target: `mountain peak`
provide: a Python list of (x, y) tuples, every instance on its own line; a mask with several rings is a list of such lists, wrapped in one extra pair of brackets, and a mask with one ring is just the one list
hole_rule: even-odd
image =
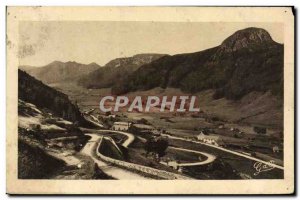
[(65, 64), (74, 65), (81, 65), (81, 63), (78, 63), (74, 61), (67, 61), (69, 62), (65, 62)]
[(274, 42), (271, 37), (269, 33), (265, 30), (261, 28), (250, 27), (250, 28), (243, 29), (236, 32), (223, 41), (221, 45), (221, 49), (226, 52), (233, 52), (243, 48), (247, 48), (253, 45), (257, 45), (269, 43), (273, 43)]
[(56, 65), (65, 64), (63, 62), (59, 61), (54, 61), (48, 64), (49, 65)]
[(92, 62), (87, 65), (99, 65), (97, 63), (93, 62)]

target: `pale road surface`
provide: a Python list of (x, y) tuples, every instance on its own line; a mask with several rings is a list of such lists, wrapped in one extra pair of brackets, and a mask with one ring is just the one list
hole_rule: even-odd
[(93, 115), (90, 114), (89, 116), (94, 120), (94, 124), (95, 122), (98, 126), (103, 128), (103, 127), (102, 123), (101, 125), (98, 119)]
[[(93, 124), (98, 127), (103, 128), (103, 125), (97, 122), (98, 121), (96, 117), (92, 115), (87, 115), (85, 111), (84, 116), (85, 119)], [(94, 120), (91, 120), (87, 117), (90, 117)], [(91, 112), (94, 110), (90, 111)]]
[(181, 140), (189, 142), (196, 143), (208, 146), (230, 153), (246, 158), (255, 161), (260, 162), (267, 165), (271, 166), (278, 169), (284, 169), (284, 167), (268, 162), (254, 157), (250, 156), (237, 152), (217, 146), (208, 144), (202, 142), (196, 141), (188, 140), (184, 138), (162, 134), (162, 135), (167, 137), (173, 139)]
[(167, 147), (170, 149), (174, 149), (180, 151), (190, 152), (194, 153), (201, 154), (207, 157), (207, 159), (203, 161), (190, 163), (183, 163), (177, 165), (179, 166), (196, 166), (208, 164), (212, 162), (216, 159), (216, 156), (206, 153), (198, 151), (181, 148), (173, 147)]
[[(96, 134), (85, 134), (91, 136), (91, 138), (85, 146), (80, 152), (89, 156), (96, 162), (103, 172), (117, 179), (123, 179), (144, 180), (151, 179), (137, 174), (133, 173), (129, 171), (118, 167), (112, 166), (111, 166), (95, 157), (94, 151), (95, 147), (101, 136), (100, 136)], [(192, 163), (187, 163), (179, 165), (180, 166), (189, 166), (202, 165), (207, 164), (214, 161), (215, 160), (215, 156), (206, 153), (180, 148), (175, 148), (173, 149), (184, 151), (197, 153), (205, 155), (208, 159), (204, 161), (200, 162)], [(99, 130), (95, 131), (101, 133), (105, 132), (116, 133), (124, 135), (127, 139), (123, 142), (122, 146), (126, 147), (126, 148), (135, 140), (135, 136), (132, 134), (127, 132), (110, 130)], [(91, 120), (88, 120), (91, 122), (98, 125), (99, 124)]]
[(107, 130), (97, 130), (97, 132), (107, 132), (118, 133), (126, 136), (127, 137), (126, 141), (123, 142), (122, 146), (126, 147), (126, 148), (134, 141), (135, 137), (133, 134), (126, 132), (121, 131)]
[[(176, 164), (179, 166), (196, 166), (208, 164), (212, 162), (216, 159), (216, 155), (215, 157), (214, 155), (203, 152), (187, 149), (175, 147), (168, 147), (168, 149), (173, 149), (179, 151), (191, 152), (192, 153), (201, 154), (207, 157), (207, 159), (203, 161), (198, 162), (188, 163)], [(143, 141), (146, 142), (146, 139), (143, 138), (139, 136), (136, 138), (138, 138)]]
[(97, 143), (101, 136), (100, 136), (96, 134), (86, 134), (92, 137), (91, 138), (87, 143), (83, 149), (82, 148), (81, 153), (85, 154), (89, 156), (93, 159), (95, 163), (97, 163), (101, 170), (108, 175), (109, 175), (117, 179), (132, 180), (146, 180), (151, 179), (140, 175), (121, 168), (109, 165), (106, 163), (100, 160), (95, 156), (95, 152), (93, 152)]
[[(190, 152), (194, 153), (201, 154), (207, 157), (207, 160), (203, 161), (190, 163), (178, 164), (178, 166), (191, 166), (204, 165), (213, 162), (216, 158), (215, 156), (210, 154), (198, 151), (188, 149), (172, 147), (168, 147), (168, 148), (173, 149), (180, 151)], [(127, 139), (123, 144), (124, 147), (127, 147), (134, 141), (135, 137), (133, 134), (126, 132), (121, 131), (103, 130), (97, 130), (100, 132), (110, 132), (122, 134), (126, 136), (127, 138)], [(145, 141), (145, 139), (141, 137), (137, 137), (139, 138), (143, 141)]]

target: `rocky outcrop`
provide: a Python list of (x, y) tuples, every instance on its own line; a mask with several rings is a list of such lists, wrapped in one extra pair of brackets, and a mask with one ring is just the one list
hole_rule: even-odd
[(240, 30), (236, 32), (232, 35), (226, 39), (224, 41), (221, 45), (220, 47), (220, 51), (228, 53), (229, 52), (234, 52), (239, 50), (243, 48), (251, 48), (253, 44), (254, 45), (268, 45), (271, 43), (275, 43), (272, 39), (270, 35), (266, 30), (259, 28), (249, 28), (241, 30)]

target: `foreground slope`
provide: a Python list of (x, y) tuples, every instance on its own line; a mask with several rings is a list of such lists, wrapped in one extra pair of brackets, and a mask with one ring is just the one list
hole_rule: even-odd
[(85, 124), (86, 122), (84, 118), (81, 114), (77, 106), (72, 103), (69, 99), (68, 96), (44, 84), (40, 81), (31, 76), (25, 72), (19, 69), (18, 74), (18, 98), (24, 101), (31, 103), (35, 105), (39, 108), (43, 108), (48, 109), (55, 115), (71, 121), (80, 123)]
[(19, 70), (18, 104), (18, 178), (23, 179), (47, 179), (51, 178), (58, 179), (112, 179), (101, 171), (98, 166), (94, 166), (93, 159), (78, 153), (90, 138), (79, 129), (78, 125), (89, 125), (79, 111), (76, 105), (72, 104), (66, 95), (46, 85), (32, 77), (25, 72)]

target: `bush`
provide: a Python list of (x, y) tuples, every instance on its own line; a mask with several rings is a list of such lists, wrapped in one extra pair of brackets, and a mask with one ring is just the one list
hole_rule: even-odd
[(253, 130), (258, 134), (266, 134), (267, 133), (267, 129), (263, 127), (253, 127)]

